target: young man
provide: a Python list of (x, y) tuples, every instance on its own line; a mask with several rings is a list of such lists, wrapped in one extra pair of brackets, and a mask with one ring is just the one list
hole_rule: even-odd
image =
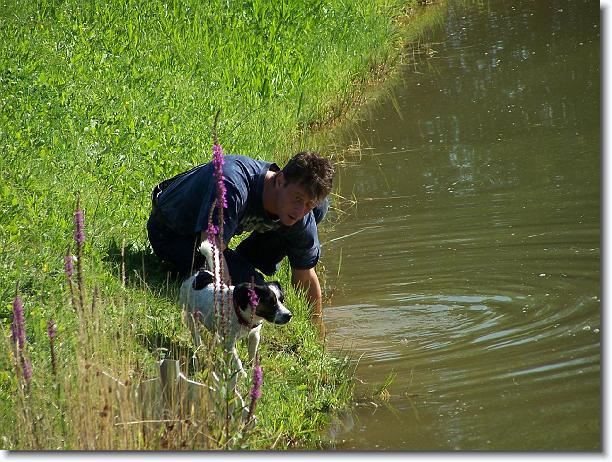
[[(275, 164), (242, 156), (224, 155), (223, 175), (226, 192), (227, 207), (223, 211), (223, 255), (232, 283), (249, 282), (254, 278), (256, 283), (264, 281), (262, 274), (274, 275), (283, 257), (288, 256), (292, 272), (292, 283), (299, 288), (305, 289), (308, 299), (314, 306), (314, 317), (320, 317), (322, 308), (321, 289), (315, 268), (320, 256), (320, 246), (316, 227), (326, 214), (329, 203), (327, 197), (332, 188), (333, 168), (329, 160), (311, 152), (300, 152), (291, 159), (282, 170)], [(204, 265), (204, 257), (198, 253), (199, 243), (206, 239), (210, 213), (216, 198), (216, 186), (213, 162), (196, 167), (161, 183), (154, 188), (152, 196), (152, 212), (147, 224), (149, 240), (155, 253), (162, 259), (175, 265), (179, 272), (186, 274)], [(232, 237), (245, 232), (252, 233), (233, 250), (226, 248)], [(213, 215), (213, 224), (218, 225), (216, 211)]]

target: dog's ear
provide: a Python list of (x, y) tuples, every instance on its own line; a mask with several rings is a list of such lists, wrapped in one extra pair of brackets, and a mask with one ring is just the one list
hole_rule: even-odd
[(245, 309), (249, 305), (250, 301), (249, 293), (250, 285), (249, 283), (240, 283), (234, 287), (233, 294), (233, 301), (234, 305), (241, 309)]
[(201, 290), (209, 284), (213, 282), (214, 278), (213, 274), (209, 271), (204, 269), (200, 269), (193, 279), (192, 286), (193, 290)]
[(270, 281), (266, 283), (274, 286), (278, 289), (278, 293), (280, 294), (280, 301), (282, 302), (284, 298), (284, 292), (281, 285), (278, 281)]

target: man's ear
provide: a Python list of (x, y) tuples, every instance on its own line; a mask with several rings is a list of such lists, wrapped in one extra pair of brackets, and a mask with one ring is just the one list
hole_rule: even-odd
[(286, 186), (285, 185), (285, 179), (284, 174), (282, 171), (282, 170), (277, 172), (274, 179), (275, 179), (275, 184), (278, 188)]

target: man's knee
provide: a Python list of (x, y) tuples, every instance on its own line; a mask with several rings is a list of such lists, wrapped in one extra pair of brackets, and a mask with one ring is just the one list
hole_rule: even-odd
[(205, 261), (204, 257), (196, 250), (196, 244), (197, 240), (177, 235), (156, 223), (154, 219), (150, 216), (147, 227), (149, 241), (154, 252), (161, 260), (170, 264), (180, 273), (184, 275), (190, 274), (195, 269), (197, 269), (203, 265)]

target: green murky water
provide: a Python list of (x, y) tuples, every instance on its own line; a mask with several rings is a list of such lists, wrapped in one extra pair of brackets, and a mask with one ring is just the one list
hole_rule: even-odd
[[(325, 291), (333, 296), (324, 313), (330, 349), (350, 349), (352, 357), (359, 358), (356, 411), (332, 429), (337, 449), (453, 450), (601, 450), (600, 328), (600, 189), (600, 4), (588, 1), (493, 1), (467, 8), (451, 4), (443, 26), (432, 32), (429, 43), (404, 69), (402, 79), (391, 95), (373, 108), (344, 137), (346, 160), (337, 177), (344, 211), (323, 230), (324, 262), (328, 275)], [(396, 374), (386, 397), (371, 397), (373, 389), (391, 374)]]

